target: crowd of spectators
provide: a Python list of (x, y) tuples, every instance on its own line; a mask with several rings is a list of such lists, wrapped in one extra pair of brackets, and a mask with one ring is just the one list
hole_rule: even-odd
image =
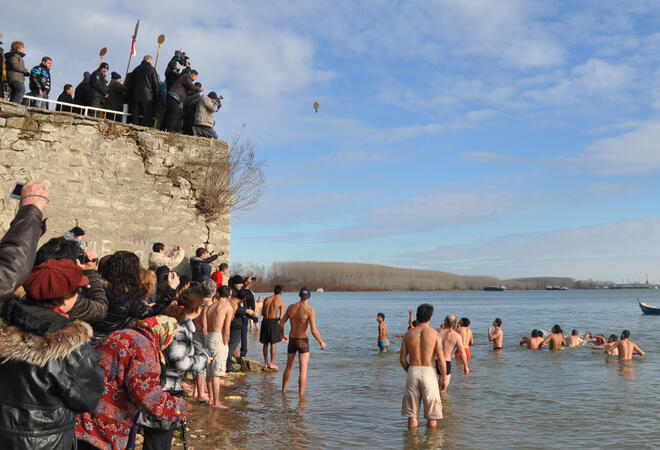
[[(214, 116), (221, 106), (222, 97), (213, 91), (205, 95), (203, 86), (197, 80), (199, 73), (192, 68), (188, 56), (179, 48), (167, 65), (163, 81), (157, 73), (151, 55), (145, 55), (139, 65), (122, 80), (121, 74), (110, 70), (108, 62), (101, 62), (93, 72), (84, 72), (82, 79), (75, 88), (68, 82), (57, 99), (56, 110), (81, 114), (86, 111), (88, 115), (120, 121), (126, 104), (130, 123), (147, 127), (156, 127), (162, 130), (217, 139)], [(25, 44), (15, 40), (6, 54), (0, 46), (1, 71), (3, 75), (0, 84), (0, 98), (5, 98), (5, 91), (9, 101), (35, 107), (49, 109), (49, 103), (35, 98), (48, 100), (52, 84), (51, 69), (54, 61), (48, 55), (41, 58), (40, 63), (29, 70), (25, 66)], [(26, 98), (25, 78), (29, 78), (29, 91)]]
[[(18, 212), (0, 243), (0, 367), (0, 437), (7, 448), (33, 448), (125, 449), (133, 444), (138, 427), (143, 430), (145, 448), (169, 449), (175, 429), (184, 423), (189, 406), (183, 395), (182, 382), (189, 371), (203, 377), (209, 358), (204, 344), (206, 307), (216, 299), (230, 297), (235, 302), (226, 371), (237, 371), (232, 356), (245, 356), (247, 352), (247, 328), (249, 320), (255, 320), (254, 295), (239, 274), (228, 279), (228, 266), (223, 262), (212, 275), (210, 263), (224, 253), (212, 255), (200, 247), (190, 262), (194, 280), (188, 279), (184, 250), (176, 245), (167, 251), (164, 243), (155, 243), (148, 258), (149, 269), (142, 267), (138, 256), (126, 250), (98, 257), (85, 243), (85, 231), (78, 225), (38, 246), (39, 240), (46, 230), (43, 212), (50, 198), (44, 184), (29, 180), (22, 188)], [(205, 382), (198, 385), (197, 399), (205, 399)]]

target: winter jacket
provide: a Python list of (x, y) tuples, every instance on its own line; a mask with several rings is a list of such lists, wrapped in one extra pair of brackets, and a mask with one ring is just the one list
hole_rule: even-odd
[(16, 81), (24, 84), (25, 77), (30, 76), (30, 72), (26, 69), (23, 58), (25, 54), (21, 52), (9, 52), (5, 54), (7, 81), (9, 83)]
[(90, 74), (89, 83), (87, 94), (87, 103), (90, 104), (95, 99), (101, 100), (102, 102), (108, 92), (108, 86), (106, 81), (106, 77), (99, 68)]
[(155, 270), (159, 267), (163, 266), (167, 266), (168, 268), (172, 269), (179, 265), (182, 261), (186, 252), (182, 249), (175, 251), (171, 249), (167, 252), (161, 253), (152, 251), (149, 255), (148, 259), (148, 263), (149, 269)]
[(164, 392), (160, 384), (160, 366), (159, 351), (154, 336), (140, 330), (126, 329), (108, 335), (96, 348), (100, 355), (100, 366), (105, 374), (105, 390), (94, 412), (79, 415), (76, 419), (76, 436), (100, 449), (125, 450), (133, 419), (138, 409), (147, 411), (158, 418), (162, 418), (172, 421), (180, 421), (188, 410), (186, 401)]
[(214, 127), (215, 123), (214, 113), (218, 110), (220, 106), (218, 102), (212, 101), (208, 96), (204, 95), (198, 103), (196, 108), (194, 122), (194, 126), (201, 126)]
[[(64, 91), (57, 99), (58, 102), (73, 103), (74, 103), (72, 96), (67, 94)], [(72, 106), (62, 105), (57, 104), (56, 107), (56, 111), (68, 112), (72, 112), (73, 108)]]
[(25, 303), (13, 296), (1, 305), (0, 338), (0, 358), (4, 361), (0, 366), (0, 440), (3, 449), (73, 449), (76, 437), (74, 430), (76, 415), (95, 408), (104, 390), (103, 371), (98, 367), (99, 357), (90, 345), (91, 329), (85, 322), (73, 321), (51, 310)]
[(90, 323), (94, 323), (103, 320), (106, 316), (108, 308), (108, 302), (100, 274), (97, 270), (92, 269), (88, 270), (84, 270), (83, 273), (89, 280), (89, 285), (83, 289), (72, 309), (68, 313), (71, 319), (81, 320)]
[(123, 111), (123, 99), (124, 87), (118, 80), (113, 80), (109, 83), (107, 93), (108, 93), (108, 97), (105, 102), (105, 109), (117, 111)]
[(160, 92), (160, 86), (158, 80), (158, 76), (154, 67), (149, 62), (143, 61), (139, 66), (134, 69), (129, 81), (130, 99), (130, 103), (158, 103)]
[(48, 68), (42, 64), (39, 64), (31, 69), (30, 75), (29, 88), (32, 93), (37, 93), (42, 90), (44, 98), (47, 98), (50, 91), (51, 85), (51, 77), (50, 72)]
[(213, 256), (203, 259), (197, 256), (190, 258), (191, 274), (192, 281), (203, 282), (210, 279), (211, 273), (211, 267), (210, 263), (214, 261), (218, 258), (218, 255), (213, 255)]
[(173, 93), (177, 95), (181, 100), (181, 101), (185, 100), (188, 96), (201, 91), (200, 87), (195, 86), (191, 76), (189, 72), (184, 71), (168, 89), (168, 95)]
[(9, 229), (0, 242), (0, 300), (7, 298), (26, 281), (31, 272), (36, 256), (38, 241), (42, 231), (41, 225), (42, 213), (36, 206), (28, 205), (20, 208), (14, 219), (11, 223)]
[(76, 86), (74, 94), (74, 102), (79, 105), (88, 105), (88, 101), (89, 81), (91, 74), (88, 72), (84, 72), (83, 76), (83, 80)]
[(165, 80), (168, 90), (175, 82), (182, 72), (177, 68), (178, 64), (175, 57), (173, 57), (168, 64), (165, 73)]
[(166, 363), (165, 374), (165, 383), (163, 387), (166, 391), (172, 392), (177, 391), (181, 391), (181, 382), (188, 371), (200, 372), (206, 368), (208, 361), (207, 355), (202, 351), (196, 351), (193, 342), (193, 334), (195, 331), (195, 326), (190, 318), (185, 318), (179, 325), (174, 341), (165, 349), (164, 354)]

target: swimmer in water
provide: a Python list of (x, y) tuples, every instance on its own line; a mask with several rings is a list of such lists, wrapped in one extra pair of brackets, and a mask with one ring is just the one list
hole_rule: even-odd
[[(467, 357), (463, 341), (461, 335), (455, 330), (457, 326), (456, 317), (453, 315), (447, 315), (440, 330), (435, 330), (439, 332), (442, 341), (443, 351), (446, 367), (446, 372), (444, 388), (441, 388), (441, 392), (445, 392), (449, 385), (451, 377), (451, 362), (455, 351), (459, 352), (463, 361), (467, 361)], [(467, 363), (463, 366), (465, 375), (469, 374), (469, 368)], [(440, 376), (440, 370), (438, 366), (436, 369)], [(442, 380), (439, 379), (440, 384)]]
[[(461, 336), (463, 343), (464, 348), (467, 358), (468, 363), (471, 359), (471, 347), (474, 343), (472, 330), (469, 327), (470, 323), (471, 323), (469, 319), (464, 317), (460, 319), (458, 323), (458, 327), (456, 330)], [(457, 360), (461, 361), (461, 364), (465, 365), (461, 357), (460, 351), (457, 351), (455, 356)]]
[(618, 355), (617, 339), (616, 335), (613, 334), (609, 336), (609, 340), (605, 343), (593, 346), (591, 350), (604, 350), (604, 354), (605, 353), (612, 355)]
[(563, 335), (562, 328), (556, 323), (552, 328), (552, 334), (545, 339), (540, 345), (542, 348), (548, 342), (550, 350), (561, 350), (561, 347), (567, 345), (566, 341)]
[(503, 346), (503, 332), (501, 328), (502, 321), (500, 318), (496, 318), (493, 322), (494, 330), (490, 325), (488, 328), (488, 335), (489, 341), (492, 341), (493, 345), (493, 350), (498, 351), (502, 350)]
[(578, 331), (579, 330), (573, 329), (571, 335), (566, 340), (567, 346), (569, 347), (573, 347), (582, 345), (584, 343), (584, 339), (579, 336)]
[(388, 352), (389, 345), (388, 332), (388, 328), (385, 322), (385, 318), (384, 313), (377, 313), (378, 331), (378, 346), (380, 350), (380, 353)]
[(520, 342), (520, 346), (527, 346), (528, 349), (539, 349), (540, 345), (543, 341), (543, 338), (539, 334), (541, 333), (535, 329), (531, 331), (531, 336), (527, 336), (523, 338)]
[[(630, 330), (624, 330), (621, 335), (621, 341), (616, 345), (616, 349), (618, 352), (618, 361), (627, 360), (631, 360), (633, 355), (637, 355), (644, 356), (645, 352), (629, 339), (630, 335)], [(608, 354), (615, 354), (612, 349), (607, 350)]]

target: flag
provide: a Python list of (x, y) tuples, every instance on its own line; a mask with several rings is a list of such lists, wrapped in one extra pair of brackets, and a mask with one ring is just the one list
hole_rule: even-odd
[(134, 56), (136, 55), (135, 44), (136, 40), (135, 36), (132, 40), (131, 55)]
[(134, 56), (136, 55), (135, 44), (139, 27), (139, 21), (140, 23), (139, 19), (136, 24), (135, 30), (133, 36), (132, 36), (131, 55)]

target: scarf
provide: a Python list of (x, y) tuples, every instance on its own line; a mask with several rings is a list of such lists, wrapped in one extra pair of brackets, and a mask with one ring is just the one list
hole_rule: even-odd
[(174, 339), (179, 325), (178, 324), (177, 320), (172, 317), (161, 315), (157, 316), (154, 316), (138, 321), (134, 328), (145, 330), (154, 335), (159, 351), (162, 351), (170, 345)]

